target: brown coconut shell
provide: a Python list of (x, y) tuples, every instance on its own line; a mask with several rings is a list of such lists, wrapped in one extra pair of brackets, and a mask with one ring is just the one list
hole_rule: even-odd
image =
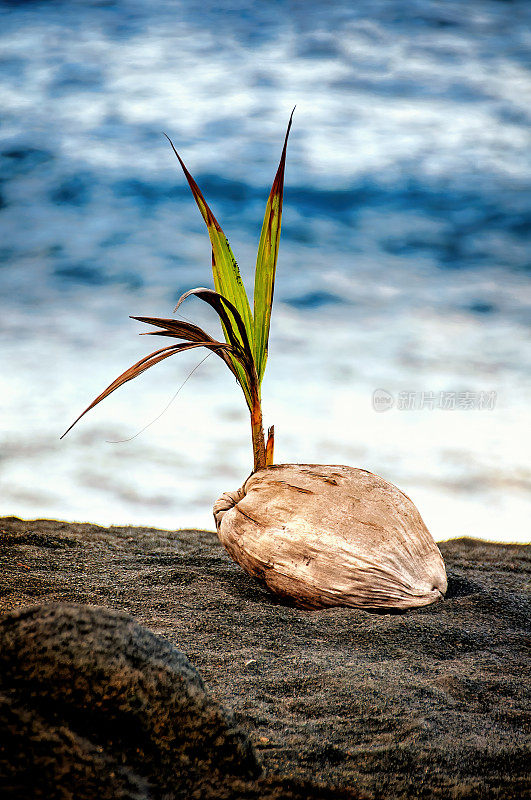
[(273, 593), (290, 600), (299, 607), (313, 609), (335, 606), (350, 606), (371, 609), (406, 609), (431, 604), (443, 596), (448, 588), (445, 567), (439, 550), (413, 502), (394, 485), (365, 470), (342, 466), (284, 464), (267, 467), (252, 474), (238, 491), (224, 493), (214, 506), (214, 515), (219, 539), (234, 560), (249, 574), (255, 577)]

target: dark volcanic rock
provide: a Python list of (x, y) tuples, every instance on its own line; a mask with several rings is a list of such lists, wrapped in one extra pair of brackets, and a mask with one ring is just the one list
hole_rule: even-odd
[(219, 774), (253, 778), (261, 772), (249, 741), (206, 692), (200, 676), (188, 659), (166, 640), (151, 633), (122, 612), (91, 606), (61, 604), (27, 607), (0, 619), (0, 653), (1, 729), (4, 733), (0, 765), (0, 781), (5, 793), (10, 781), (18, 787), (13, 797), (22, 798), (21, 786), (27, 790), (25, 796), (46, 798), (71, 796), (77, 798), (148, 797), (147, 787), (154, 785), (167, 797), (190, 796), (191, 790), (208, 783), (220, 783)]
[(117, 763), (115, 759), (89, 740), (76, 734), (64, 724), (54, 724), (25, 707), (13, 695), (0, 694), (0, 796), (6, 800), (29, 800), (33, 798), (40, 800), (68, 800), (78, 798), (85, 800), (148, 800), (149, 796), (146, 782), (131, 770)]
[[(526, 684), (529, 619), (530, 548), (462, 539), (440, 544), (450, 581), (446, 601), (402, 614), (374, 615), (358, 609), (334, 609), (310, 612), (290, 608), (269, 595), (231, 561), (212, 533), (197, 531), (170, 532), (136, 528), (110, 528), (48, 521), (26, 522), (12, 518), (0, 520), (0, 610), (7, 611), (43, 601), (93, 603), (125, 611), (175, 645), (199, 668), (211, 697), (230, 708), (259, 753), (269, 777), (236, 785), (236, 778), (217, 797), (319, 798), (360, 797), (394, 799), (434, 798), (460, 800), (527, 797), (530, 790), (526, 768), (529, 703)], [(141, 784), (126, 770), (117, 775), (124, 792), (143, 791)]]

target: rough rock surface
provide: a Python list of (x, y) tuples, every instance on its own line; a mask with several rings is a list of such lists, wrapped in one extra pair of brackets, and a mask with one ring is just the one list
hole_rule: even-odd
[[(440, 544), (450, 582), (446, 601), (402, 614), (372, 614), (359, 609), (297, 610), (268, 595), (228, 557), (213, 533), (198, 531), (169, 532), (138, 528), (110, 528), (50, 521), (25, 522), (12, 518), (0, 520), (0, 610), (4, 612), (40, 602), (89, 603), (124, 611), (181, 650), (200, 671), (209, 695), (234, 712), (237, 721), (253, 743), (268, 777), (245, 783), (235, 777), (218, 797), (383, 798), (525, 798), (531, 790), (527, 777), (528, 743), (526, 634), (529, 626), (528, 590), (531, 556), (527, 546), (493, 544), (463, 539)], [(124, 787), (121, 797), (160, 797), (160, 789), (145, 786), (145, 777), (130, 775), (125, 764), (118, 777)], [(34, 728), (40, 722), (19, 710), (20, 727)], [(57, 728), (58, 747), (65, 746), (65, 731)]]
[[(261, 772), (249, 741), (205, 691), (202, 679), (186, 657), (165, 639), (155, 635), (122, 612), (87, 605), (55, 604), (25, 607), (0, 619), (0, 686), (4, 732), (9, 728), (18, 735), (5, 737), (0, 779), (4, 778), (4, 794), (10, 782), (18, 784), (17, 797), (21, 798), (21, 785), (32, 796), (52, 797), (57, 787), (75, 787), (75, 797), (98, 798), (121, 796), (149, 796), (149, 785), (155, 775), (159, 790), (187, 797), (190, 791), (207, 783), (219, 784), (225, 774), (255, 779)], [(6, 715), (20, 720), (15, 728), (7, 725)], [(24, 753), (24, 764), (18, 763)]]

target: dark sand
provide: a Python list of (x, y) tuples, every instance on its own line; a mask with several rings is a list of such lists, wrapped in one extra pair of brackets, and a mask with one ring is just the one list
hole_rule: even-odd
[(212, 532), (194, 531), (171, 532), (139, 528), (109, 528), (42, 520), (30, 522), (9, 518), (0, 520), (0, 612), (43, 602), (89, 603), (122, 610), (184, 652), (200, 672), (211, 695), (236, 714), (237, 721), (251, 739), (269, 775), (308, 782), (307, 797), (326, 796), (311, 784), (352, 789), (352, 797), (394, 798), (524, 798), (531, 794), (525, 770), (528, 763), (526, 624), (530, 620), (525, 591), (529, 589), (530, 547), (458, 539), (441, 545), (449, 577), (449, 591), (445, 602), (403, 614), (377, 615), (348, 608), (309, 612), (293, 609), (273, 599), (231, 561)]

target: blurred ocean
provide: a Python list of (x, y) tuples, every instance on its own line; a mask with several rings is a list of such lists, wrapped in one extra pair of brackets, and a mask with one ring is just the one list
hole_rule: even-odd
[[(363, 0), (356, 2), (184, 2), (125, 0), (0, 2), (0, 257), (2, 348), (0, 514), (159, 527), (212, 527), (211, 506), (221, 492), (237, 488), (250, 472), (252, 461), (248, 415), (241, 392), (220, 360), (210, 356), (157, 419), (201, 357), (196, 352), (167, 360), (107, 399), (60, 442), (59, 436), (94, 397), (130, 364), (165, 342), (136, 336), (144, 328), (128, 315), (170, 316), (178, 295), (190, 287), (212, 284), (208, 236), (178, 165), (162, 132), (171, 136), (228, 235), (249, 289), (266, 198), (276, 169), (290, 109), (297, 106), (288, 154), (283, 224), (267, 374), (263, 386), (265, 422), (276, 426), (275, 462), (344, 463), (369, 469), (392, 481), (412, 497), (437, 541), (463, 535), (502, 541), (527, 541), (531, 511), (529, 451), (531, 152), (529, 145), (531, 6), (528, 2)], [(189, 299), (182, 313), (217, 333), (217, 320), (198, 300)], [(374, 391), (393, 401), (386, 411), (373, 409)]]

